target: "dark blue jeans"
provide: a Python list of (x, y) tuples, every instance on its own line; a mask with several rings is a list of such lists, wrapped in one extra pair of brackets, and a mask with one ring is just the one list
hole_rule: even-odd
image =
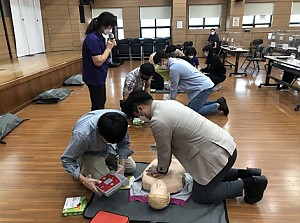
[(217, 101), (207, 100), (212, 90), (213, 89), (209, 88), (201, 92), (195, 97), (192, 99), (188, 106), (195, 111), (204, 116), (205, 115), (215, 114), (218, 113), (218, 106), (216, 102)]

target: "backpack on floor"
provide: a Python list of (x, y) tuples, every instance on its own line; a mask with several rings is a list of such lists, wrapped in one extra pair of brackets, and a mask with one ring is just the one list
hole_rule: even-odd
[(70, 94), (73, 90), (66, 89), (62, 88), (56, 88), (58, 89), (54, 89), (48, 90), (40, 94), (35, 98), (33, 99), (34, 103), (41, 104), (57, 103), (62, 100), (69, 96)]
[(84, 83), (82, 79), (82, 75), (81, 74), (77, 74), (77, 75), (72, 76), (68, 78), (68, 79), (64, 81), (63, 85), (66, 86), (80, 86), (84, 85)]
[(2, 141), (3, 138), (20, 124), (24, 121), (29, 120), (27, 119), (22, 119), (18, 117), (17, 116), (10, 113), (6, 113), (6, 114), (0, 116), (0, 143), (2, 144), (6, 144), (6, 142)]

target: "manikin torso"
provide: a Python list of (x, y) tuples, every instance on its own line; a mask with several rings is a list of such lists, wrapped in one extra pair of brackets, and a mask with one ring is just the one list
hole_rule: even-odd
[[(167, 174), (164, 175), (160, 177), (154, 178), (153, 176), (149, 175), (148, 175), (145, 170), (142, 177), (142, 185), (144, 190), (150, 191), (150, 187), (151, 189), (151, 193), (153, 193), (155, 189), (155, 194), (163, 194), (167, 193), (164, 191), (166, 191), (171, 194), (174, 193), (178, 192), (182, 190), (185, 182), (184, 181), (184, 176), (185, 170), (178, 160), (173, 158)], [(157, 166), (157, 159), (154, 159), (149, 165), (146, 169), (147, 169), (151, 166)], [(163, 181), (163, 183), (162, 184), (159, 180)], [(164, 188), (167, 187), (166, 189)]]

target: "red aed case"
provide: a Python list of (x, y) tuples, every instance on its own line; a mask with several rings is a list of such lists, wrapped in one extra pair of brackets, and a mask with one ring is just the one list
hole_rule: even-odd
[(97, 186), (104, 195), (108, 197), (111, 195), (122, 186), (122, 182), (121, 181), (116, 175), (112, 174), (108, 174), (99, 180), (103, 181), (98, 185)]
[(129, 218), (127, 216), (119, 215), (104, 211), (99, 211), (93, 218), (90, 222), (91, 223), (129, 223)]

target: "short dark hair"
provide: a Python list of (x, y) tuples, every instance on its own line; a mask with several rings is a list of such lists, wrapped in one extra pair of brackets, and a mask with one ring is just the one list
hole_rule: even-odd
[(181, 48), (173, 44), (170, 44), (166, 47), (165, 52), (167, 54), (169, 54), (176, 51), (176, 49), (180, 49)]
[(197, 54), (197, 52), (195, 48), (194, 47), (190, 47), (186, 49), (185, 55), (190, 56), (188, 55), (192, 55), (196, 56)]
[(140, 68), (140, 72), (148, 77), (150, 77), (154, 75), (155, 69), (153, 65), (154, 64), (149, 63), (145, 63), (141, 65)]
[(161, 59), (168, 59), (169, 58), (167, 54), (165, 52), (161, 51), (159, 52), (158, 52), (154, 55), (153, 60), (154, 63), (157, 64), (161, 62)]
[(202, 50), (203, 52), (208, 51), (209, 53), (210, 54), (214, 52), (214, 50), (212, 46), (213, 45), (208, 44), (210, 45), (206, 45), (205, 48), (204, 46)]
[(210, 31), (215, 31), (215, 28), (211, 28)]
[(105, 138), (109, 143), (118, 143), (122, 141), (126, 134), (128, 129), (128, 122), (125, 116), (122, 114), (118, 112), (108, 112), (100, 116), (97, 124), (98, 130), (101, 136)]
[(125, 101), (123, 101), (123, 105), (121, 107), (122, 111), (126, 114), (128, 118), (132, 118), (134, 117), (133, 112), (137, 112), (137, 106), (138, 106), (142, 104), (149, 104), (153, 101), (153, 97), (150, 94), (143, 90), (140, 90), (136, 91), (132, 91), (129, 95)]

